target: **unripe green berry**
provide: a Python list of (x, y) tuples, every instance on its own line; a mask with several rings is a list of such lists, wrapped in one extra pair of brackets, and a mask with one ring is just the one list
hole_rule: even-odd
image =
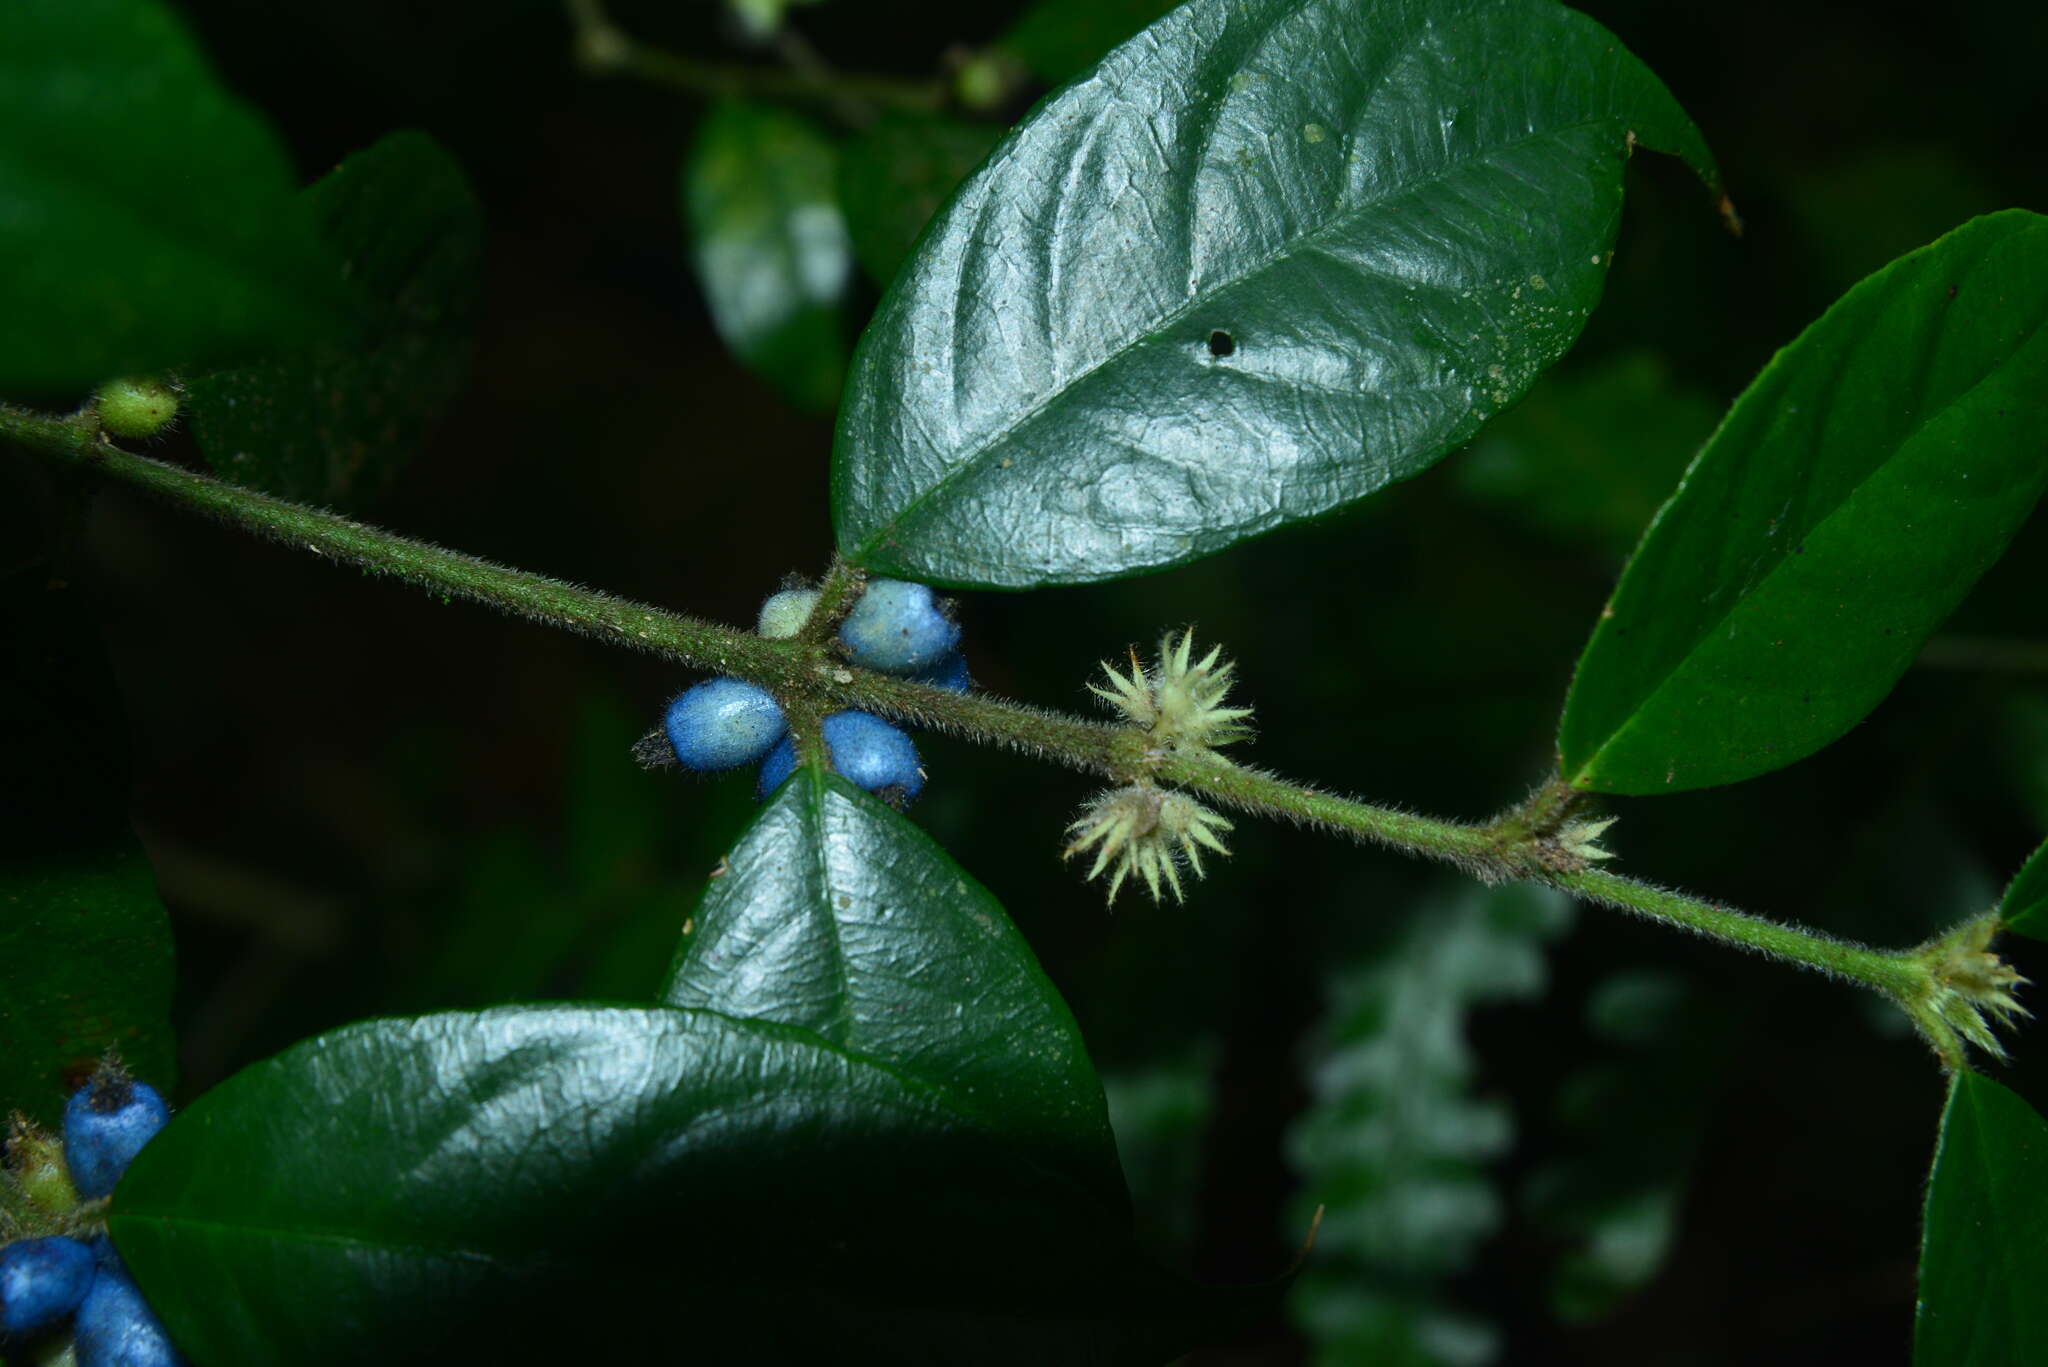
[(61, 1139), (38, 1128), (18, 1113), (14, 1116), (5, 1150), (5, 1169), (14, 1186), (41, 1217), (56, 1217), (68, 1214), (78, 1205), (79, 1200), (63, 1156)]
[(985, 52), (974, 54), (961, 64), (954, 78), (955, 95), (963, 107), (973, 112), (986, 113), (995, 110), (1009, 96), (1013, 83), (1013, 71), (1001, 54)]
[(798, 634), (808, 620), (820, 596), (816, 589), (790, 589), (773, 594), (762, 603), (757, 620), (757, 633), (765, 639), (788, 639)]
[(112, 435), (125, 438), (148, 438), (162, 432), (176, 417), (179, 407), (179, 395), (174, 387), (159, 377), (115, 379), (102, 386), (94, 400), (101, 427)]

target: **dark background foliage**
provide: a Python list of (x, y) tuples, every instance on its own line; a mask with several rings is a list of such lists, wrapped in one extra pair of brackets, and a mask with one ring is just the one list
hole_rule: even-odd
[[(968, 657), (985, 688), (1075, 710), (1094, 663), (1188, 621), (1232, 650), (1263, 727), (1251, 757), (1292, 777), (1452, 817), (1483, 817), (1540, 778), (1568, 671), (1638, 529), (1729, 398), (1851, 282), (1978, 212), (2048, 205), (2043, 10), (1985, 0), (1939, 11), (1748, 0), (1709, 8), (1618, 0), (1586, 6), (1664, 78), (1712, 143), (1749, 232), (1730, 239), (1677, 165), (1639, 157), (1609, 294), (1576, 352), (1472, 449), (1347, 514), (1182, 570), (1114, 585), (965, 600)], [(655, 663), (364, 579), (109, 491), (98, 500), (73, 592), (98, 605), (133, 745), (134, 813), (177, 927), (183, 1094), (309, 1034), (371, 1014), (554, 996), (645, 998), (706, 875), (751, 809), (750, 776), (701, 783), (634, 770), (625, 749), (685, 679)], [(474, 373), (426, 453), (366, 515), (398, 530), (633, 597), (739, 623), (787, 572), (817, 573), (828, 555), (828, 419), (798, 415), (720, 345), (687, 264), (675, 180), (703, 104), (665, 89), (576, 73), (561, 12), (546, 0), (188, 1), (183, 8), (228, 82), (272, 117), (309, 181), (395, 127), (425, 128), (452, 148), (485, 204), (488, 260)], [(1548, 994), (1472, 1013), (1473, 1091), (1512, 1110), (1518, 1142), (1497, 1169), (1503, 1220), (1446, 1294), (1499, 1326), (1513, 1363), (1805, 1362), (1819, 1349), (1899, 1361), (1910, 1323), (1917, 1214), (1941, 1082), (1903, 1023), (1852, 991), (1589, 910), (1547, 948)], [(933, 736), (923, 742), (933, 783), (914, 816), (1001, 898), (1063, 987), (1130, 1123), (1123, 1138), (1147, 1230), (1200, 1275), (1263, 1278), (1285, 1265), (1313, 1189), (1290, 1167), (1285, 1137), (1309, 1100), (1309, 1046), (1335, 980), (1445, 903), (1443, 875), (1302, 831), (1239, 825), (1233, 857), (1178, 909), (1126, 897), (1112, 913), (1055, 855), (1084, 780)], [(2038, 515), (1887, 704), (1822, 756), (1737, 788), (1619, 803), (1611, 842), (1634, 872), (1847, 936), (1903, 945), (1988, 904), (2048, 823), (2047, 521)], [(1550, 1164), (1603, 1143), (1627, 1166), (1679, 1173), (1677, 1242), (1647, 1286), (1586, 1323), (1560, 1319), (1548, 1291), (1570, 1242), (1516, 1194)], [(924, 74), (1008, 26), (1014, 7), (836, 2), (795, 11), (798, 28), (842, 69)], [(1643, 971), (1680, 983), (1686, 1008), (1653, 1021), (1634, 1117), (1561, 1111), (1589, 1064), (1623, 1057), (1587, 1011), (1616, 974)], [(649, 1), (614, 8), (624, 26), (678, 50), (745, 60), (718, 8)], [(1280, 1327), (1219, 1362), (1295, 1362), (1303, 1345)], [(2048, 1102), (2033, 1034), (2022, 1034), (2008, 1082)], [(1980, 638), (2032, 641), (2032, 666), (1990, 647)], [(2019, 966), (2039, 978), (2048, 958), (2022, 945)], [(187, 435), (157, 453), (192, 458)]]

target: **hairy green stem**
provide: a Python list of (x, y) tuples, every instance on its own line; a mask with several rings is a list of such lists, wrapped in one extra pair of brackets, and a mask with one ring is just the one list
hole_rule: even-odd
[(95, 472), (180, 506), (233, 524), (257, 535), (414, 584), (438, 594), (475, 600), (535, 621), (761, 682), (765, 686), (799, 683), (790, 651), (748, 633), (653, 608), (400, 536), (129, 452), (106, 442), (88, 420), (43, 418), (0, 404), (0, 437), (54, 456), (72, 468)]
[[(776, 641), (477, 559), (242, 488), (123, 450), (105, 441), (89, 413), (55, 419), (0, 405), (0, 438), (268, 538), (444, 595), (480, 602), (510, 614), (754, 682), (777, 693), (805, 722), (835, 708), (856, 707), (1026, 752), (1124, 783), (1149, 775), (1241, 811), (1318, 827), (1452, 864), (1483, 880), (1525, 879), (1874, 988), (1905, 1005), (1929, 991), (1930, 969), (1918, 959), (1853, 945), (1599, 870), (1546, 861), (1537, 841), (1508, 839), (1499, 823), (1478, 826), (1442, 821), (1325, 793), (1234, 763), (1209, 750), (1157, 755), (1145, 732), (1018, 705), (981, 694), (961, 695), (853, 667), (817, 638)], [(842, 562), (827, 576), (823, 591), (835, 610), (857, 590), (860, 576)], [(1538, 792), (1545, 817), (1564, 804), (1552, 785)]]
[(1920, 990), (1927, 976), (1926, 968), (1912, 958), (1870, 948), (1757, 917), (1596, 868), (1550, 875), (1546, 882), (1589, 901), (1632, 912), (1711, 938), (1780, 959), (1811, 967), (1836, 978), (1862, 983), (1903, 1002)]
[(798, 639), (822, 645), (831, 638), (840, 621), (865, 590), (865, 574), (841, 558), (837, 556), (819, 586), (818, 595), (810, 616), (797, 634)]

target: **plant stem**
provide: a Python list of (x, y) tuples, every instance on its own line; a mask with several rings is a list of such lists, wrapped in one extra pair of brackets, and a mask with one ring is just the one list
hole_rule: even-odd
[(1201, 792), (1239, 810), (1285, 819), (1350, 835), (1491, 874), (1496, 882), (1510, 871), (1490, 868), (1497, 856), (1482, 828), (1429, 818), (1394, 809), (1367, 804), (1310, 789), (1260, 771), (1236, 765), (1214, 752), (1172, 756), (1158, 766), (1155, 773), (1166, 781)]
[(790, 674), (789, 652), (750, 634), (632, 602), (375, 529), (333, 514), (308, 508), (132, 453), (107, 443), (87, 421), (45, 418), (0, 404), (0, 437), (53, 455), (72, 468), (99, 473), (183, 507), (222, 520), (263, 537), (414, 584), (444, 596), (469, 598), (525, 618), (768, 684)]
[(1861, 983), (1903, 1002), (1923, 988), (1928, 976), (1925, 966), (1908, 956), (1881, 951), (1757, 917), (1600, 869), (1550, 875), (1546, 882), (1589, 901), (1632, 912), (1736, 946), (1815, 969), (1836, 978)]
[(1210, 755), (1173, 758), (1158, 768), (1159, 776), (1242, 810), (1317, 826), (1450, 863), (1485, 881), (1516, 879), (1541, 882), (1589, 901), (1627, 911), (1719, 941), (1865, 985), (1903, 1002), (1924, 989), (1928, 975), (1925, 966), (1906, 956), (1873, 949), (1754, 916), (1597, 868), (1561, 872), (1506, 856), (1495, 825), (1475, 826), (1432, 819), (1314, 791)]
[(798, 639), (821, 644), (831, 639), (839, 623), (865, 589), (865, 574), (836, 555), (832, 565), (820, 583), (817, 598), (810, 616), (798, 634)]
[[(69, 469), (96, 472), (156, 497), (275, 540), (449, 597), (463, 597), (517, 616), (759, 684), (807, 719), (838, 708), (855, 707), (1013, 748), (1124, 783), (1148, 774), (1241, 811), (1314, 826), (1450, 863), (1483, 880), (1528, 879), (1713, 938), (1867, 985), (1903, 1003), (1917, 999), (1931, 980), (1923, 963), (1764, 920), (1615, 874), (1547, 867), (1524, 846), (1503, 841), (1501, 828), (1442, 821), (1324, 793), (1236, 764), (1211, 751), (1156, 755), (1145, 732), (1023, 706), (980, 694), (961, 695), (851, 666), (825, 640), (775, 641), (474, 558), (239, 487), (123, 450), (103, 440), (90, 414), (55, 419), (0, 405), (0, 438), (52, 456)], [(840, 562), (827, 577), (819, 608), (843, 602), (860, 582), (855, 569)]]

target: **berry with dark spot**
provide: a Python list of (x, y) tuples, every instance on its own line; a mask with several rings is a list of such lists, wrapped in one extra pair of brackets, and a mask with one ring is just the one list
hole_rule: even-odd
[(176, 417), (180, 404), (178, 391), (164, 380), (151, 377), (111, 380), (96, 393), (94, 401), (101, 427), (111, 435), (133, 439), (153, 437), (164, 431)]
[(914, 674), (937, 665), (959, 644), (960, 628), (943, 611), (929, 586), (890, 579), (873, 579), (840, 628), (839, 637), (854, 662), (864, 668), (900, 675)]
[(171, 1113), (160, 1095), (147, 1084), (134, 1079), (117, 1065), (103, 1065), (86, 1085), (73, 1094), (66, 1105), (63, 1123), (64, 1156), (79, 1197), (89, 1200), (110, 1195), (135, 1156), (167, 1122)]
[(820, 728), (833, 769), (859, 788), (874, 793), (900, 810), (916, 798), (926, 779), (915, 748), (908, 735), (892, 723), (868, 712), (844, 711), (825, 717)]

